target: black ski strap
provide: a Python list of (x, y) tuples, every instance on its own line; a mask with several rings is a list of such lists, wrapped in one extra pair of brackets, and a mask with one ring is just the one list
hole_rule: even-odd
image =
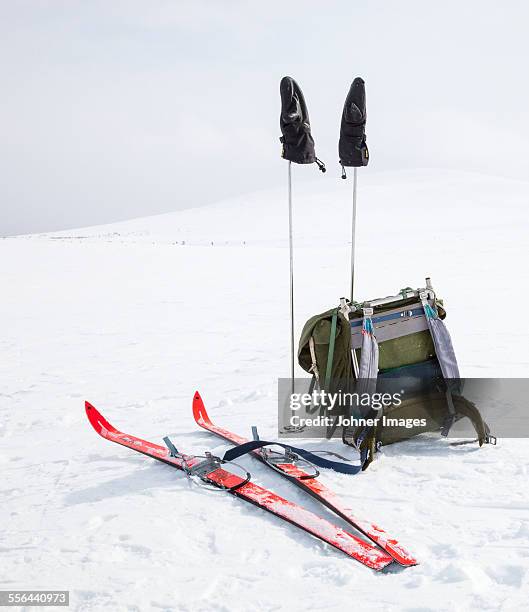
[(357, 465), (349, 465), (345, 463), (326, 459), (312, 452), (299, 448), (277, 442), (273, 442), (260, 440), (254, 440), (242, 444), (228, 450), (224, 455), (223, 461), (232, 461), (241, 456), (263, 447), (270, 446), (279, 446), (298, 455), (318, 467), (330, 469), (340, 473), (353, 475), (362, 471), (362, 467)]

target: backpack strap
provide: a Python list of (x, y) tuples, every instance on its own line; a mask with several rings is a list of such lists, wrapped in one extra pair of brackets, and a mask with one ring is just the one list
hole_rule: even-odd
[(334, 356), (335, 342), (336, 338), (337, 326), (338, 313), (339, 309), (336, 309), (333, 313), (331, 323), (331, 328), (329, 341), (329, 345), (325, 378), (325, 390), (328, 391), (332, 375), (332, 368)]
[(476, 432), (477, 439), (468, 441), (454, 443), (454, 445), (459, 445), (477, 441), (480, 447), (484, 444), (491, 444), (496, 445), (498, 439), (490, 433), (490, 428), (484, 420), (475, 404), (464, 397), (460, 395), (453, 395), (456, 412), (461, 415), (468, 418), (471, 422)]
[(309, 339), (309, 348), (312, 362), (309, 371), (313, 373), (313, 379), (320, 387), (320, 382), (319, 371), (316, 359), (314, 337), (311, 335)]
[(446, 390), (446, 396), (448, 411), (441, 430), (441, 436), (447, 437), (450, 429), (455, 421), (456, 413), (452, 392), (448, 387)]
[(379, 429), (379, 425), (375, 426), (366, 426), (361, 430), (356, 432), (356, 436), (353, 432), (348, 436), (349, 430), (344, 427), (342, 431), (342, 440), (345, 444), (354, 448), (359, 452), (360, 458), (361, 470), (365, 471), (375, 458), (375, 454), (380, 448), (380, 443), (378, 439)]
[[(309, 384), (308, 394), (312, 397), (317, 384), (319, 391), (320, 389), (320, 384), (314, 373)], [(318, 405), (313, 403), (311, 399), (311, 404), (308, 406), (306, 406), (306, 410), (307, 414), (313, 414), (318, 411)]]
[(455, 420), (456, 414), (453, 397), (460, 392), (460, 377), (458, 365), (449, 332), (443, 322), (439, 317), (434, 301), (432, 306), (428, 301), (428, 290), (420, 290), (419, 296), (425, 315), (432, 340), (434, 344), (436, 357), (438, 361), (447, 386), (446, 393), (448, 412), (443, 424), (441, 431), (442, 437), (447, 437), (450, 429)]

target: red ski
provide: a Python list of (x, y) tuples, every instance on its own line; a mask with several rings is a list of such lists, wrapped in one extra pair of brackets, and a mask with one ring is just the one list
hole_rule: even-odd
[[(272, 467), (259, 449), (251, 452), (258, 459), (281, 473), (297, 486), (319, 501), (380, 547), (398, 563), (405, 566), (412, 566), (418, 564), (417, 560), (402, 547), (396, 539), (389, 537), (384, 530), (372, 523), (355, 517), (351, 510), (342, 506), (334, 493), (319, 481), (311, 476), (291, 462), (282, 463), (276, 459), (282, 457), (278, 452)], [(209, 417), (200, 394), (196, 392), (193, 399), (193, 412), (195, 420), (201, 427), (236, 445), (241, 445), (249, 440), (213, 424)]]
[(207, 484), (223, 489), (235, 496), (261, 508), (279, 517), (338, 549), (368, 567), (378, 571), (393, 562), (393, 558), (382, 550), (336, 526), (300, 506), (281, 497), (270, 491), (220, 467), (217, 458), (205, 458), (182, 454), (178, 452), (173, 453), (167, 448), (119, 431), (112, 426), (90, 403), (85, 402), (87, 416), (95, 431), (104, 438), (189, 473), (191, 471)]

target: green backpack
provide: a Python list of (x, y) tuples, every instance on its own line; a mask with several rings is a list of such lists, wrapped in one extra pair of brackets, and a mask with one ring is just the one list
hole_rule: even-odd
[[(361, 452), (364, 470), (381, 446), (401, 441), (422, 433), (437, 431), (446, 436), (453, 422), (463, 417), (469, 418), (476, 432), (478, 445), (495, 441), (475, 405), (461, 395), (461, 383), (456, 360), (449, 334), (443, 322), (447, 314), (427, 279), (426, 288), (414, 290), (409, 287), (400, 291), (398, 295), (362, 303), (349, 303), (342, 299), (340, 307), (329, 310), (308, 320), (302, 331), (298, 352), (298, 364), (313, 375), (311, 386), (330, 393), (358, 391), (364, 382), (370, 381), (377, 390), (404, 386), (405, 393), (401, 403), (370, 410), (364, 417), (378, 419), (375, 426), (341, 426), (342, 439), (346, 444), (354, 446)], [(335, 423), (339, 423), (339, 417), (351, 417), (351, 405), (338, 404), (338, 410), (332, 415)], [(336, 424), (327, 428), (327, 436), (331, 437), (338, 428)], [(407, 424), (385, 426), (389, 419)], [(408, 426), (416, 420), (418, 426)]]

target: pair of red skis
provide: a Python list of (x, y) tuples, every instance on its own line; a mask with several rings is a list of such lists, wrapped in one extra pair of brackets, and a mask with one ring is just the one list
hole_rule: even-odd
[[(417, 561), (394, 539), (389, 537), (382, 529), (368, 521), (360, 520), (348, 509), (342, 506), (332, 491), (326, 487), (317, 479), (298, 467), (288, 454), (283, 462), (275, 460), (272, 465), (269, 459), (271, 451), (259, 450), (252, 451), (253, 455), (282, 474), (294, 484), (315, 498), (362, 534), (366, 539), (354, 535), (319, 516), (238, 475), (224, 469), (224, 462), (210, 455), (205, 458), (182, 454), (169, 442), (167, 448), (116, 430), (89, 402), (85, 403), (87, 416), (95, 431), (103, 437), (191, 474), (195, 474), (205, 483), (225, 490), (229, 493), (272, 513), (338, 549), (368, 567), (378, 571), (395, 562), (404, 566), (416, 565)], [(196, 392), (193, 399), (193, 414), (198, 425), (235, 445), (243, 444), (248, 440), (213, 424), (208, 415), (200, 395)]]

